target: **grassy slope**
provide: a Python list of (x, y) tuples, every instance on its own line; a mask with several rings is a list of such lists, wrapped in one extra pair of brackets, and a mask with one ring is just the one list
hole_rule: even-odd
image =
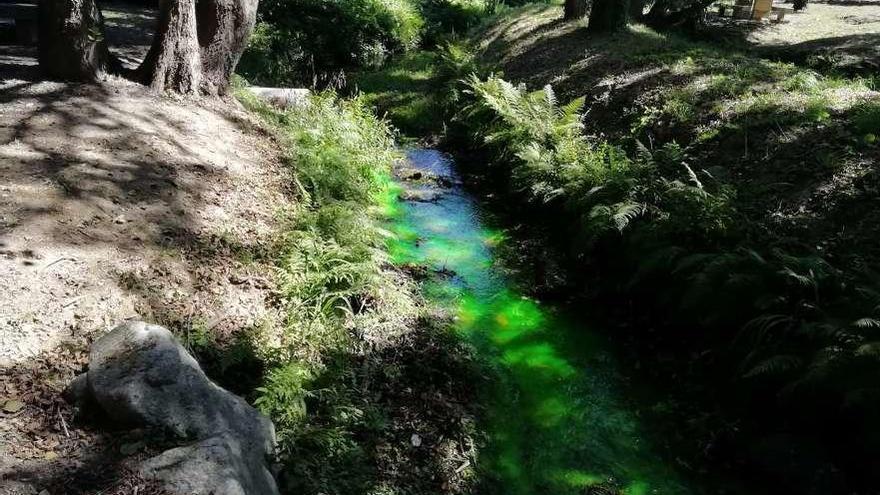
[[(657, 405), (689, 417), (702, 416), (682, 442), (697, 440), (708, 453), (713, 445), (741, 441), (730, 459), (805, 481), (801, 489), (833, 494), (852, 478), (828, 471), (842, 467), (862, 478), (870, 475), (870, 464), (846, 446), (849, 440), (871, 436), (872, 382), (878, 371), (869, 356), (877, 308), (872, 307), (877, 280), (871, 275), (880, 265), (877, 210), (880, 106), (875, 80), (844, 77), (765, 59), (750, 53), (660, 34), (638, 25), (616, 36), (593, 38), (576, 24), (562, 24), (557, 9), (531, 5), (500, 19), (477, 36), (484, 60), (500, 67), (506, 78), (535, 89), (552, 83), (561, 104), (580, 96), (587, 100), (586, 131), (634, 152), (638, 141), (654, 151), (673, 141), (684, 148), (682, 159), (704, 183), (721, 183), (729, 187), (736, 223), (726, 236), (697, 248), (685, 240), (667, 239), (657, 247), (624, 235), (623, 247), (636, 250), (622, 255), (621, 248), (593, 254), (594, 265), (618, 263), (614, 268), (600, 267), (617, 304), (626, 296), (630, 309), (620, 318), (639, 329), (642, 340), (660, 331), (667, 341), (659, 359), (648, 355), (653, 367), (671, 359), (669, 373), (697, 373), (682, 382), (685, 390), (708, 370), (727, 386), (697, 389), (711, 401), (698, 408), (673, 401)], [(716, 401), (737, 412), (706, 416)], [(793, 446), (798, 455), (780, 462), (778, 453)], [(687, 222), (687, 211), (672, 212), (672, 221)], [(730, 359), (751, 347), (756, 351), (740, 359)], [(748, 422), (731, 428), (725, 421)]]
[(408, 136), (427, 136), (437, 131), (437, 125), (441, 117), (439, 104), (436, 99), (434, 80), (435, 82), (437, 57), (433, 52), (424, 51), (408, 54), (396, 60), (382, 70), (374, 72), (365, 72), (354, 77), (354, 88), (364, 95), (365, 102), (373, 106), (379, 114), (386, 116), (395, 127)]
[(871, 80), (838, 78), (799, 67), (659, 34), (639, 26), (615, 37), (593, 39), (577, 26), (557, 23), (558, 13), (553, 8), (533, 7), (493, 25), (479, 36), (485, 57), (500, 66), (507, 79), (524, 83), (535, 90), (551, 82), (561, 102), (585, 95), (590, 109), (586, 119), (588, 130), (619, 142), (636, 139), (651, 147), (674, 141), (687, 148), (692, 164), (716, 173), (737, 187), (740, 210), (746, 212), (749, 220), (777, 233), (782, 228), (812, 245), (819, 245), (829, 256), (846, 258), (844, 264), (857, 263), (855, 252), (872, 251), (878, 211), (863, 206), (870, 204), (875, 180), (872, 164), (880, 157), (880, 150), (874, 144), (880, 134), (880, 98)]

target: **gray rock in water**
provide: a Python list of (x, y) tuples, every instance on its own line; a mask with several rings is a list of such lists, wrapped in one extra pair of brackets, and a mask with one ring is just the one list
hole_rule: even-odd
[(251, 494), (275, 494), (279, 492), (267, 466), (275, 446), (274, 428), (271, 421), (241, 399), (211, 382), (194, 359), (174, 338), (170, 331), (160, 326), (134, 321), (122, 324), (93, 344), (85, 384), (79, 376), (67, 391), (78, 400), (91, 400), (116, 421), (133, 426), (148, 426), (165, 429), (194, 443), (169, 450), (145, 462), (141, 469), (144, 475), (162, 480), (171, 493), (228, 495)]

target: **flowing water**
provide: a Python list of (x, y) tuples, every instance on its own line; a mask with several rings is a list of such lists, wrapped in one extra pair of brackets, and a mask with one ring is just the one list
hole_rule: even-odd
[(432, 149), (414, 149), (407, 152), (408, 168), (439, 180), (406, 181), (392, 193), (396, 197), (404, 188), (413, 200), (396, 202), (391, 209), (391, 227), (396, 236), (389, 246), (395, 263), (419, 263), (433, 268), (438, 275), (422, 285), (426, 298), (455, 312), (455, 330), (475, 348), (481, 360), (498, 377), (483, 394), (486, 408), (481, 427), (488, 433), (488, 445), (478, 456), (479, 473), (494, 479), (498, 494), (589, 494), (588, 487), (615, 486), (627, 495), (692, 493), (669, 464), (646, 440), (646, 428), (624, 393), (625, 387), (609, 345), (588, 325), (567, 315), (572, 312), (524, 296), (494, 253), (505, 240), (503, 232), (495, 230), (476, 202), (460, 185), (450, 157)]

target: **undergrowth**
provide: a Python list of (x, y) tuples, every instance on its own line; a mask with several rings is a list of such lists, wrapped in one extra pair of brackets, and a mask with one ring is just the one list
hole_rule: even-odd
[[(822, 441), (834, 466), (846, 466), (849, 484), (871, 476), (866, 459), (880, 440), (880, 431), (868, 420), (880, 407), (880, 390), (873, 385), (880, 372), (877, 269), (876, 262), (859, 258), (859, 272), (840, 268), (814, 245), (775, 233), (754, 222), (741, 208), (739, 187), (695, 153), (694, 145), (765, 125), (819, 130), (834, 123), (856, 137), (849, 142), (867, 149), (877, 144), (878, 112), (867, 81), (824, 76), (795, 66), (722, 51), (676, 38), (659, 53), (642, 53), (637, 45), (622, 56), (635, 63), (666, 64), (672, 75), (686, 81), (652, 94), (638, 110), (633, 128), (615, 143), (585, 135), (582, 98), (560, 104), (550, 86), (532, 92), (496, 76), (471, 76), (458, 84), (456, 100), (464, 104), (447, 135), (477, 154), (469, 171), (488, 180), (508, 201), (529, 206), (516, 219), (537, 222), (554, 233), (554, 241), (564, 246), (572, 280), (603, 300), (629, 310), (620, 316), (650, 332), (635, 332), (634, 341), (651, 353), (661, 348), (689, 364), (653, 362), (671, 374), (688, 373), (688, 386), (698, 385), (702, 398), (713, 408), (723, 405), (711, 418), (689, 423), (697, 434), (686, 440), (699, 457), (706, 454), (706, 438), (748, 443), (750, 438), (781, 432), (799, 442)], [(705, 416), (707, 409), (681, 403), (671, 406), (680, 417)], [(837, 483), (838, 472), (823, 471), (821, 483)], [(645, 46), (657, 46), (655, 38), (639, 36)], [(851, 448), (860, 438), (872, 447)], [(676, 144), (675, 137), (692, 142), (691, 147)], [(722, 392), (714, 388), (719, 383), (728, 384)], [(592, 121), (589, 129), (602, 128)]]
[[(299, 200), (282, 208), (282, 230), (275, 249), (278, 295), (284, 313), (283, 326), (260, 326), (251, 336), (251, 349), (265, 369), (263, 381), (256, 389), (255, 406), (272, 418), (278, 435), (283, 492), (319, 494), (463, 493), (469, 485), (466, 474), (455, 470), (461, 462), (445, 457), (460, 451), (459, 444), (471, 444), (472, 427), (460, 405), (473, 401), (467, 351), (450, 338), (442, 323), (430, 324), (421, 318), (422, 309), (408, 278), (389, 264), (384, 248), (389, 235), (382, 227), (384, 218), (395, 206), (398, 197), (390, 178), (390, 166), (398, 157), (388, 124), (376, 117), (359, 99), (343, 100), (330, 93), (311, 96), (306, 104), (286, 112), (275, 111), (241, 88), (236, 93), (243, 104), (269, 124), (287, 151), (286, 159)], [(435, 449), (419, 451), (409, 444), (414, 428), (426, 438), (444, 442)]]

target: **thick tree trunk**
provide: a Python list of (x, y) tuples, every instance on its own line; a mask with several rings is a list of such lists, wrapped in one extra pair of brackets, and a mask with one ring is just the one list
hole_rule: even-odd
[(626, 27), (629, 10), (629, 0), (593, 0), (589, 18), (588, 31), (596, 33), (604, 33), (617, 31)]
[(641, 20), (644, 14), (644, 10), (647, 4), (647, 0), (630, 0), (629, 16), (630, 20), (636, 21)]
[(576, 20), (585, 17), (587, 13), (587, 4), (586, 0), (565, 0), (564, 7), (564, 20)]
[(670, 6), (669, 0), (656, 0), (645, 17), (646, 22), (651, 25), (655, 25), (669, 14)]
[(197, 0), (198, 35), (203, 67), (203, 90), (212, 94), (224, 94), (228, 91), (230, 79), (241, 56), (247, 46), (247, 42), (254, 28), (258, 4), (257, 0)]
[(689, 2), (677, 3), (674, 7), (670, 0), (657, 0), (643, 20), (650, 26), (661, 30), (673, 28), (681, 28), (693, 31), (697, 31), (704, 24), (706, 8), (715, 0), (693, 0)]
[(228, 91), (231, 77), (255, 24), (257, 0), (166, 0), (162, 5), (158, 33), (148, 54), (138, 71), (141, 79), (155, 89), (190, 94), (200, 93), (213, 95), (224, 94)]
[(158, 30), (154, 38), (152, 46), (138, 71), (143, 82), (158, 91), (171, 91), (187, 94), (197, 94), (201, 86), (202, 66), (197, 36), (195, 0), (167, 0), (162, 2)]
[(104, 36), (102, 15), (94, 0), (41, 0), (39, 4), (39, 42), (38, 55), (40, 66), (47, 76), (65, 80), (94, 80), (111, 68), (112, 60)]

